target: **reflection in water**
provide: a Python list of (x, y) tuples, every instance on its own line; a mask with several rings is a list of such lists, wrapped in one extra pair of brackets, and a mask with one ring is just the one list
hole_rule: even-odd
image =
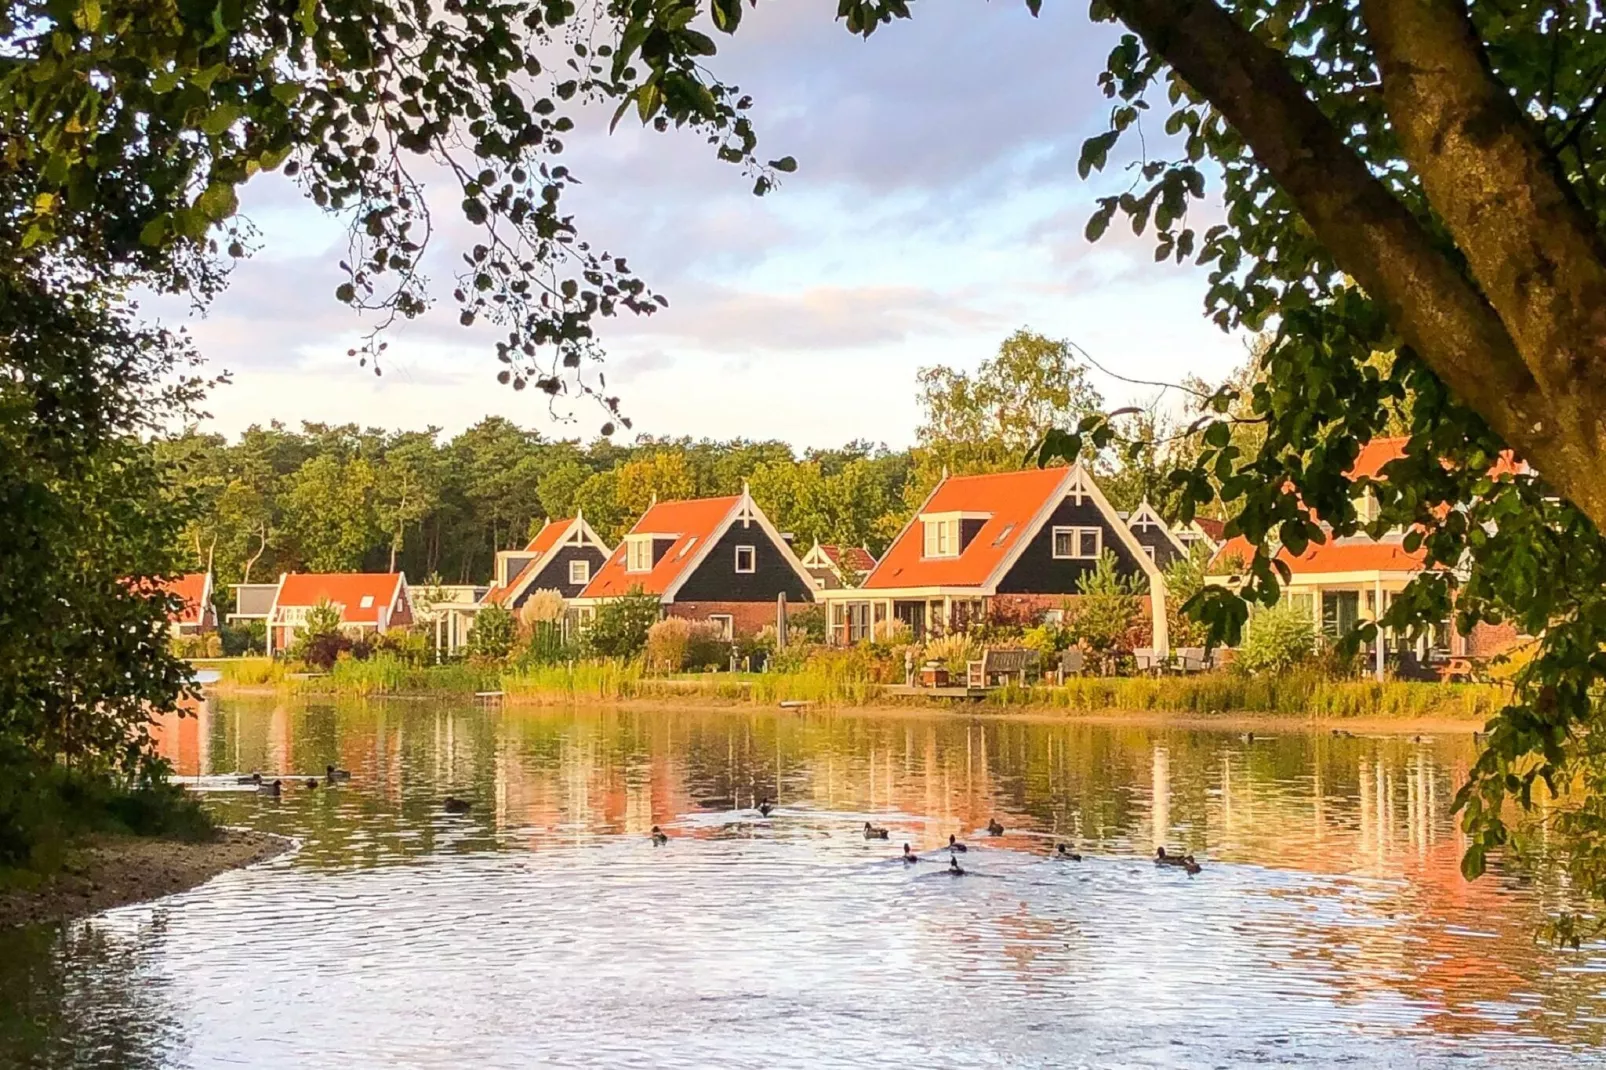
[[(925, 1060), (950, 1066), (1071, 1065), (1579, 1065), (1601, 1041), (1606, 953), (1553, 953), (1532, 943), (1545, 889), (1460, 880), (1461, 836), (1446, 807), (1473, 754), (1471, 740), (1341, 739), (1292, 731), (1250, 742), (1211, 731), (944, 717), (481, 709), (420, 703), (299, 705), (229, 701), (162, 728), (163, 750), (204, 788), (225, 821), (298, 836), (299, 853), (154, 905), (114, 911), (65, 930), (0, 937), (0, 1065), (293, 1066), (323, 1055), (357, 1065), (848, 1065)], [(205, 777), (237, 771), (313, 774), (331, 762), (354, 771), (351, 786), (295, 788), (275, 803)], [(1147, 863), (1156, 844), (1192, 850), (1206, 866), (1197, 879)], [(941, 873), (948, 834), (972, 841), (963, 880)], [(1055, 839), (1074, 841), (1089, 857), (1079, 865), (1045, 857)], [(904, 839), (932, 860), (909, 868), (892, 859)], [(862, 840), (865, 819), (892, 828), (891, 844)], [(474, 800), (467, 817), (442, 813), (446, 794)], [(1010, 830), (998, 841), (977, 834), (994, 815)], [(781, 807), (767, 822), (749, 809), (767, 795)], [(661, 850), (646, 840), (655, 823), (672, 836)]]

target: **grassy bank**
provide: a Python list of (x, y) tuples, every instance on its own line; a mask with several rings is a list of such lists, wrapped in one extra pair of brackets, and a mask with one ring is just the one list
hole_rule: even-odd
[[(501, 690), (508, 701), (536, 704), (637, 700), (709, 702), (771, 706), (784, 702), (806, 702), (825, 707), (939, 706), (951, 700), (888, 696), (883, 685), (830, 661), (791, 673), (650, 675), (636, 662), (603, 661), (516, 669), (455, 665), (415, 668), (383, 656), (365, 661), (340, 661), (328, 675), (306, 677), (260, 658), (218, 663), (223, 690), (271, 687), (292, 692), (359, 695), (459, 695)], [(1207, 715), (1250, 714), (1330, 718), (1439, 718), (1485, 720), (1503, 705), (1505, 690), (1495, 685), (1333, 680), (1316, 673), (1252, 677), (1219, 672), (1185, 677), (1075, 678), (1059, 687), (1002, 688), (968, 709), (1062, 710), (1079, 713), (1118, 711)]]

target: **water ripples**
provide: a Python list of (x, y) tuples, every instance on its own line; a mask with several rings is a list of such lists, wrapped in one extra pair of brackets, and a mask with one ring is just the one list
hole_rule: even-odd
[[(402, 743), (327, 754), (359, 770), (353, 785), (262, 800), (220, 782), (215, 804), (231, 821), (297, 834), (298, 852), (155, 904), (125, 908), (10, 946), (0, 939), (0, 1004), (15, 998), (22, 1013), (0, 1019), (0, 1060), (40, 1066), (297, 1067), (322, 1059), (350, 1067), (599, 1067), (952, 1066), (1583, 1066), (1600, 1060), (1606, 956), (1538, 951), (1518, 925), (1539, 917), (1518, 893), (1484, 885), (1446, 887), (1432, 863), (1448, 816), (1402, 795), (1397, 826), (1379, 826), (1395, 802), (1375, 795), (1375, 763), (1349, 785), (1312, 776), (1314, 740), (1283, 736), (1280, 765), (1235, 767), (1230, 739), (1170, 740), (1164, 770), (1174, 793), (1160, 805), (1153, 738), (1083, 737), (1112, 773), (1095, 785), (1037, 760), (1065, 740), (990, 738), (992, 773), (975, 773), (976, 739), (962, 726), (946, 726), (925, 758), (897, 761), (903, 725), (856, 724), (855, 746), (840, 750), (839, 732), (752, 749), (775, 758), (735, 760), (755, 721), (716, 714), (675, 726), (680, 742), (659, 749), (616, 737), (574, 713), (487, 725), (482, 711), (462, 711), (450, 752)], [(1148, 843), (1169, 841), (1197, 852), (1205, 870), (1195, 877), (1147, 860)], [(1326, 865), (1260, 848), (1271, 821), (1302, 851), (1327, 843)], [(1080, 863), (1046, 857), (1053, 842), (1072, 835), (1087, 857)], [(947, 874), (949, 832), (968, 843), (960, 879)], [(1421, 779), (1424, 767), (1380, 753), (1358, 757)], [(447, 789), (476, 799), (467, 816), (440, 812)], [(783, 802), (766, 820), (745, 805), (768, 792)], [(889, 841), (863, 839), (864, 821), (890, 827)], [(997, 811), (1011, 831), (988, 838), (984, 823)], [(904, 839), (923, 853), (917, 866), (897, 859)], [(654, 823), (671, 836), (661, 848), (645, 835)], [(319, 767), (321, 754), (298, 755), (297, 767)]]

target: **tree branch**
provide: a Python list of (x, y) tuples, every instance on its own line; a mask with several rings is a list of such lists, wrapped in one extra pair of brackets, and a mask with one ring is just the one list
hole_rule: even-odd
[[(1599, 460), (1576, 447), (1578, 429), (1556, 427), (1552, 414), (1553, 397), (1546, 397), (1521, 346), (1496, 309), (1428, 231), (1370, 170), (1291, 74), (1285, 57), (1244, 27), (1213, 0), (1107, 0), (1110, 9), (1220, 111), (1291, 198), (1337, 264), (1384, 306), (1397, 330), (1451, 389), (1570, 499), (1600, 524), (1606, 527), (1606, 487), (1598, 476)], [(1421, 5), (1421, 10), (1450, 5), (1449, 0), (1375, 0), (1377, 4)], [(1606, 317), (1605, 292), (1592, 306)], [(1606, 340), (1606, 330), (1596, 330), (1593, 338)]]

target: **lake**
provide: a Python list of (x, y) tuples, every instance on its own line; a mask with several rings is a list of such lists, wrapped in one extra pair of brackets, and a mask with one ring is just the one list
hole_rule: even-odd
[[(159, 902), (123, 908), (59, 928), (0, 934), (0, 1066), (73, 1067), (457, 1067), (1177, 1066), (1538, 1067), (1606, 1064), (1606, 947), (1563, 952), (1534, 942), (1556, 890), (1493, 876), (1468, 884), (1457, 872), (1463, 841), (1448, 806), (1476, 751), (1470, 734), (1340, 738), (1291, 726), (1245, 740), (1238, 732), (950, 715), (512, 708), (457, 703), (211, 699), (201, 716), (163, 727), (162, 747), (226, 822), (296, 837), (294, 853)], [(330, 762), (352, 770), (351, 783), (262, 797), (226, 782), (234, 771), (317, 774)], [(1150, 861), (1157, 843), (1194, 852), (1203, 867), (1197, 877)], [(949, 835), (969, 844), (960, 878), (947, 874)], [(1081, 863), (1047, 857), (1059, 841), (1084, 853)], [(466, 816), (442, 812), (447, 794), (473, 802)], [(864, 839), (865, 820), (889, 828), (889, 841)], [(918, 865), (897, 860), (904, 841), (925, 857)], [(778, 804), (767, 820), (750, 807), (767, 796)]]

